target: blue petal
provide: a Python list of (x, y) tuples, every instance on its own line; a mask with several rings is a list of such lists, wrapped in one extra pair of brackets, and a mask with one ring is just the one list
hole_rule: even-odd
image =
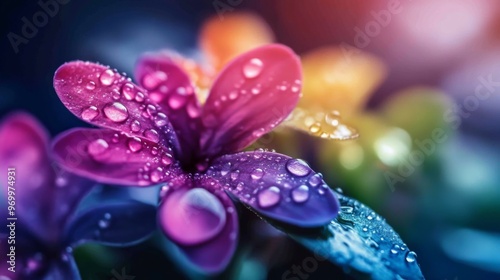
[(54, 261), (43, 278), (43, 280), (63, 279), (80, 280), (81, 278), (77, 266), (74, 259), (72, 255), (69, 254), (64, 256), (65, 259), (60, 261)]
[(87, 242), (97, 242), (105, 245), (118, 246), (125, 246), (138, 243), (150, 236), (156, 228), (156, 208), (155, 206), (134, 201), (115, 203), (93, 208), (86, 211), (73, 219), (68, 228), (66, 234), (66, 244), (71, 245), (76, 245)]

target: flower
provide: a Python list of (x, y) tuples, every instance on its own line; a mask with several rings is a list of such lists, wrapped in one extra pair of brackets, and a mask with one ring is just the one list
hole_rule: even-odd
[[(52, 163), (48, 149), (48, 134), (34, 118), (24, 113), (15, 113), (5, 118), (0, 125), (0, 138), (2, 142), (0, 149), (0, 162), (2, 183), (1, 204), (0, 219), (6, 221), (10, 227), (2, 226), (0, 230), (0, 240), (2, 251), (2, 260), (0, 264), (0, 278), (15, 279), (80, 279), (72, 254), (72, 248), (80, 244), (91, 241), (112, 245), (123, 245), (136, 242), (148, 236), (155, 227), (155, 219), (142, 217), (155, 214), (155, 206), (134, 202), (125, 202), (103, 205), (93, 208), (88, 208), (77, 214), (74, 214), (83, 197), (91, 190), (93, 182), (67, 172), (62, 171)], [(144, 226), (138, 230), (130, 225), (140, 218)]]
[[(174, 242), (189, 261), (204, 272), (217, 272), (226, 267), (235, 250), (238, 232), (238, 220), (234, 205), (228, 194), (242, 202), (257, 213), (285, 223), (301, 227), (316, 227), (329, 223), (338, 213), (339, 203), (337, 198), (324, 182), (321, 175), (316, 173), (303, 161), (270, 151), (238, 152), (275, 127), (293, 110), (300, 96), (301, 68), (297, 56), (287, 47), (275, 44), (258, 48), (239, 56), (225, 67), (213, 84), (204, 106), (199, 104), (188, 76), (171, 60), (161, 53), (145, 55), (138, 65), (135, 75), (142, 87), (133, 84), (131, 80), (102, 65), (79, 61), (64, 64), (55, 73), (54, 86), (63, 104), (79, 118), (105, 129), (73, 129), (59, 136), (53, 147), (58, 162), (72, 172), (103, 182), (122, 185), (137, 186), (163, 184), (158, 212), (158, 224), (167, 237)], [(74, 157), (82, 158), (78, 164), (66, 159)]]

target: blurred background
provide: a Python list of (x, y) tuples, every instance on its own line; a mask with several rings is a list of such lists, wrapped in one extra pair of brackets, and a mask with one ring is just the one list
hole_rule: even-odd
[[(23, 35), (24, 17), (33, 23), (33, 14), (44, 10), (38, 1), (8, 1), (1, 2), (1, 34), (0, 117), (17, 110), (24, 110), (36, 116), (54, 135), (73, 127), (86, 126), (62, 105), (52, 87), (53, 72), (63, 63), (74, 59), (97, 61), (131, 75), (138, 55), (147, 51), (170, 49), (217, 69), (216, 52), (229, 43), (242, 42), (241, 50), (271, 41), (286, 44), (301, 56), (304, 64), (304, 104), (311, 110), (338, 110), (345, 122), (358, 130), (360, 137), (354, 140), (334, 141), (308, 135), (317, 133), (314, 124), (308, 124), (309, 133), (280, 131), (259, 141), (258, 145), (303, 158), (324, 175), (330, 185), (371, 207), (387, 220), (416, 254), (426, 279), (500, 279), (500, 73), (500, 2), (492, 0), (477, 1), (469, 0), (395, 0), (353, 1), (331, 0), (303, 1), (299, 0), (273, 1), (228, 0), (144, 1), (120, 0), (98, 1), (60, 0), (59, 10), (28, 36)], [(239, 250), (236, 258), (222, 277), (230, 279), (281, 279), (284, 272), (312, 254), (299, 245), (270, 229), (241, 208), (243, 220)], [(78, 248), (75, 254), (83, 279), (112, 279), (123, 270), (139, 279), (186, 279), (200, 276), (186, 274), (173, 261), (157, 236), (145, 243), (131, 248), (116, 249), (93, 245)], [(323, 261), (309, 279), (349, 279), (342, 270)], [(25, 39), (13, 42), (11, 32)], [(123, 191), (108, 186), (111, 191)]]

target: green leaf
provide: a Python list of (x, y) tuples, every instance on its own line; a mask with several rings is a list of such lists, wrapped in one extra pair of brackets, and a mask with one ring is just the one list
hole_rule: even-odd
[(307, 248), (314, 252), (314, 257), (319, 261), (326, 259), (343, 268), (345, 272), (359, 279), (395, 279), (399, 280), (406, 279), (424, 279), (416, 260), (416, 254), (408, 249), (397, 233), (377, 214), (370, 208), (353, 199), (338, 194), (341, 206), (341, 210), (338, 217), (322, 228), (312, 231), (307, 231), (290, 228), (267, 219), (273, 225), (286, 232), (295, 240)]

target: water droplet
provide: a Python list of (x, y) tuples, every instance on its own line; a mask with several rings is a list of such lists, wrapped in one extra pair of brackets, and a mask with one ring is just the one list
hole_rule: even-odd
[(56, 186), (61, 187), (62, 187), (66, 186), (67, 182), (66, 178), (62, 177), (57, 177), (55, 182), (56, 184)]
[(100, 79), (101, 84), (102, 84), (105, 86), (109, 86), (114, 82), (115, 78), (115, 73), (110, 69), (108, 69), (101, 73), (99, 80)]
[(159, 141), (159, 135), (157, 131), (153, 129), (149, 129), (144, 132), (144, 136), (152, 141), (156, 143)]
[(239, 172), (238, 170), (233, 172), (232, 172), (230, 176), (233, 181), (237, 180), (239, 176)]
[(244, 76), (248, 79), (257, 78), (255, 77), (259, 76), (262, 71), (263, 66), (263, 62), (259, 59), (257, 58), (253, 58), (246, 63), (243, 68), (243, 72)]
[(130, 127), (131, 131), (136, 132), (140, 131), (141, 127), (140, 122), (136, 120), (135, 120), (131, 123)]
[(168, 122), (168, 119), (166, 115), (163, 113), (159, 113), (155, 116), (154, 121), (157, 127), (165, 126)]
[(297, 202), (298, 203), (302, 203), (308, 200), (309, 196), (309, 187), (305, 185), (302, 185), (292, 190), (291, 194), (293, 201)]
[(354, 209), (353, 207), (349, 206), (341, 206), (341, 210), (342, 212), (350, 214), (353, 213)]
[(141, 139), (137, 137), (133, 137), (128, 140), (128, 146), (129, 150), (133, 152), (137, 152), (141, 150), (142, 148), (142, 146)]
[(338, 111), (334, 111), (327, 113), (325, 116), (325, 122), (333, 126), (337, 126), (339, 125), (339, 121), (340, 115)]
[(105, 229), (105, 228), (109, 227), (109, 221), (105, 220), (99, 220), (98, 224), (101, 229)]
[(367, 217), (368, 220), (373, 220), (373, 216), (369, 215)]
[(170, 96), (168, 100), (168, 104), (171, 109), (176, 110), (181, 108), (185, 105), (187, 100), (186, 96), (185, 96), (178, 94), (174, 94)]
[(122, 104), (118, 102), (114, 102), (112, 103), (107, 105), (104, 109), (104, 113), (107, 118), (114, 122), (120, 122), (125, 121), (128, 117), (128, 111), (126, 107)]
[(280, 190), (279, 188), (275, 186), (271, 186), (271, 187), (261, 190), (258, 194), (258, 203), (260, 207), (264, 208), (268, 208), (276, 205), (280, 202), (281, 198)]
[(264, 174), (264, 171), (262, 169), (258, 168), (256, 169), (254, 169), (251, 174), (251, 178), (255, 180), (258, 180), (262, 178)]
[(260, 128), (254, 131), (253, 132), (253, 136), (256, 137), (260, 137), (265, 133), (265, 129), (264, 128)]
[(158, 87), (159, 84), (167, 80), (167, 75), (165, 72), (161, 71), (158, 71), (145, 75), (142, 81), (145, 88), (149, 90), (152, 90)]
[(172, 156), (170, 155), (164, 155), (161, 160), (164, 165), (168, 166), (168, 165), (172, 164), (173, 160)]
[(99, 113), (97, 107), (93, 106), (91, 106), (86, 109), (83, 110), (81, 114), (82, 119), (86, 121), (90, 121), (94, 119)]
[(125, 83), (122, 87), (121, 91), (126, 100), (132, 100), (135, 98), (136, 94), (135, 89), (133, 84), (129, 83)]
[(311, 187), (317, 187), (322, 181), (321, 176), (317, 174), (315, 174), (309, 178), (308, 182)]
[(313, 124), (309, 126), (309, 132), (316, 135), (317, 134), (321, 133), (321, 124), (318, 122), (317, 122), (313, 123)]
[(109, 146), (107, 142), (103, 139), (99, 139), (92, 141), (88, 146), (88, 151), (91, 155), (95, 156), (99, 155), (103, 153), (107, 150)]
[(257, 86), (251, 89), (251, 93), (254, 95), (258, 95), (259, 94), (261, 90), (259, 86)]
[(411, 251), (409, 251), (406, 255), (405, 259), (408, 263), (412, 263), (416, 261), (417, 255), (415, 252)]
[(400, 248), (399, 245), (398, 246), (397, 244), (392, 247), (394, 248), (391, 248), (390, 252), (393, 254), (397, 254)]
[(137, 92), (135, 96), (135, 101), (140, 103), (143, 102), (145, 97), (143, 93), (141, 92)]
[(86, 86), (87, 89), (90, 90), (94, 90), (96, 86), (95, 83), (96, 82), (90, 81), (89, 81)]
[(187, 245), (195, 245), (209, 240), (215, 236), (223, 229), (226, 222), (226, 212), (224, 207), (218, 198), (213, 194), (202, 188), (193, 188), (181, 195), (173, 198), (168, 197), (160, 209), (161, 222), (160, 224), (167, 233), (169, 237), (179, 243)]
[(297, 159), (290, 159), (286, 164), (286, 169), (292, 174), (296, 176), (302, 177), (308, 175), (310, 172), (310, 170), (306, 163), (301, 160)]
[(152, 171), (150, 175), (150, 178), (153, 183), (157, 183), (158, 182), (162, 179), (163, 175), (163, 169), (160, 167), (158, 167), (158, 168)]

